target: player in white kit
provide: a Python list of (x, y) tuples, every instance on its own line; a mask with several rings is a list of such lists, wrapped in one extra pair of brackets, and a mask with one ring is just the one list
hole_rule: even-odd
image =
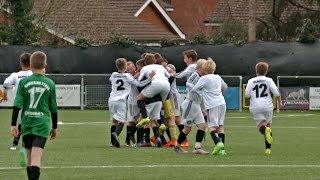
[[(176, 73), (175, 78), (180, 79), (184, 78), (188, 79), (192, 73), (196, 72), (197, 54), (196, 50), (190, 49), (183, 52), (184, 62), (186, 63), (187, 67), (182, 72)], [(184, 125), (180, 123), (181, 119), (182, 118), (176, 118), (176, 123), (178, 127), (180, 133), (184, 128)], [(188, 147), (189, 145), (187, 139), (182, 142), (181, 147)]]
[(131, 84), (138, 86), (144, 86), (151, 82), (154, 72), (150, 71), (146, 80), (142, 81), (138, 81), (130, 74), (125, 72), (127, 68), (126, 59), (122, 58), (116, 59), (116, 66), (119, 72), (113, 72), (108, 80), (111, 82), (112, 88), (108, 102), (109, 110), (112, 121), (111, 132), (111, 143), (117, 147), (120, 147), (120, 143), (118, 137), (122, 130), (126, 119), (126, 104), (128, 96), (131, 90)]
[(212, 139), (216, 145), (212, 151), (212, 155), (225, 155), (224, 148), (224, 124), (226, 109), (226, 103), (222, 92), (227, 89), (227, 85), (219, 75), (215, 74), (216, 65), (214, 61), (209, 57), (208, 60), (204, 63), (203, 67), (206, 75), (202, 76), (194, 87), (190, 91), (191, 93), (202, 94), (205, 109), (207, 112), (207, 122), (208, 126)]
[[(164, 67), (158, 64), (155, 64), (156, 60), (153, 54), (147, 53), (144, 58), (146, 66), (141, 69), (140, 74), (138, 80), (141, 80), (149, 76), (147, 72), (152, 71), (156, 71), (155, 75), (152, 80), (151, 84), (145, 87), (137, 97), (137, 102), (143, 119), (140, 120), (136, 126), (138, 127), (147, 123), (151, 121), (151, 126), (153, 130), (155, 138), (157, 141), (158, 147), (162, 146), (159, 136), (159, 126), (156, 120), (160, 119), (160, 111), (162, 107), (162, 103), (163, 103), (166, 99), (170, 90), (170, 85), (168, 79), (170, 75)], [(159, 94), (162, 102), (155, 103), (149, 104), (148, 110), (149, 116), (152, 116), (158, 119), (149, 119), (146, 108), (144, 100), (147, 98), (151, 98), (157, 95)], [(160, 110), (152, 110), (150, 109), (158, 109)], [(155, 106), (151, 108), (150, 105)]]
[(245, 91), (245, 96), (250, 99), (250, 104), (249, 109), (252, 114), (254, 120), (257, 127), (262, 135), (264, 135), (265, 145), (265, 153), (269, 155), (271, 152), (271, 145), (273, 141), (271, 129), (272, 118), (273, 112), (273, 105), (271, 93), (276, 97), (279, 104), (281, 105), (281, 100), (279, 91), (276, 85), (272, 79), (266, 76), (268, 69), (268, 64), (264, 62), (260, 62), (255, 65), (256, 73), (256, 77), (249, 80)]
[(199, 128), (196, 134), (196, 138), (195, 149), (193, 150), (193, 154), (207, 154), (209, 153), (201, 148), (201, 143), (203, 139), (205, 133), (205, 129), (206, 127), (204, 118), (202, 114), (201, 105), (202, 99), (200, 94), (190, 93), (190, 91), (198, 81), (203, 74), (204, 76), (203, 64), (207, 61), (203, 59), (199, 59), (197, 62), (196, 72), (193, 73), (188, 79), (186, 84), (187, 88), (187, 96), (185, 100), (183, 101), (182, 106), (182, 117), (181, 124), (185, 125), (184, 126), (184, 128), (180, 133), (178, 139), (177, 144), (173, 150), (177, 153), (186, 153), (188, 152), (181, 148), (182, 141), (183, 142), (186, 138), (186, 137), (190, 132), (193, 125), (195, 125)]
[[(2, 97), (1, 102), (3, 101), (7, 101), (8, 100), (7, 96), (7, 92), (10, 87), (11, 89), (11, 86), (14, 86), (15, 89), (18, 89), (18, 87), (20, 80), (31, 75), (32, 75), (32, 71), (30, 69), (30, 58), (31, 54), (27, 53), (24, 53), (20, 55), (20, 65), (21, 71), (13, 73), (8, 77), (5, 80), (3, 84), (3, 99)], [(15, 137), (12, 144), (10, 149), (12, 150), (16, 150), (20, 137), (20, 133)], [(18, 126), (19, 132), (22, 132), (21, 131), (21, 113), (22, 111), (19, 112), (18, 121), (19, 125)]]

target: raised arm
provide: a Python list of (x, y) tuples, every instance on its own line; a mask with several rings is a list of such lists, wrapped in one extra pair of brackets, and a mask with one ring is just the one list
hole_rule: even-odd
[(196, 93), (200, 91), (204, 86), (205, 85), (205, 81), (204, 77), (201, 77), (199, 80), (193, 87), (190, 91), (192, 93)]

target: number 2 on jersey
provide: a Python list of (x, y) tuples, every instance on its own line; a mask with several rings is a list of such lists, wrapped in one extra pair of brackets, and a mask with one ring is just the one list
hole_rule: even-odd
[(30, 94), (30, 103), (29, 108), (32, 109), (36, 109), (39, 102), (41, 98), (45, 91), (45, 88), (39, 87), (32, 87), (29, 91), (28, 89), (28, 93)]
[[(264, 84), (257, 85), (259, 84), (255, 85), (253, 89), (252, 90), (256, 92), (256, 98), (263, 97), (269, 96), (268, 95), (268, 93), (266, 93), (267, 87), (267, 86), (268, 85)], [(262, 89), (261, 93), (259, 93), (259, 89)]]
[(124, 86), (123, 88), (124, 82), (122, 79), (118, 79), (116, 82), (116, 84), (121, 84), (117, 87), (117, 91), (121, 90), (125, 90)]

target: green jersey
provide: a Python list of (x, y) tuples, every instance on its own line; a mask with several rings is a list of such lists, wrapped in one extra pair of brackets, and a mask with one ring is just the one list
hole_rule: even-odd
[(57, 109), (55, 83), (50, 79), (41, 74), (34, 74), (21, 80), (19, 84), (16, 97), (13, 105), (22, 109), (21, 132), (22, 136), (29, 134), (31, 134), (43, 137), (48, 138), (49, 132), (51, 128), (50, 125), (50, 112), (56, 113)]

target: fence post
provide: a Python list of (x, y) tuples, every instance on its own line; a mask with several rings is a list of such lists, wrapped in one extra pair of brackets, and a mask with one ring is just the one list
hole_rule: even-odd
[(239, 80), (240, 78), (239, 83), (239, 112), (242, 112), (242, 76), (239, 76)]
[(80, 100), (81, 106), (81, 110), (84, 110), (84, 74), (81, 74), (81, 95)]

